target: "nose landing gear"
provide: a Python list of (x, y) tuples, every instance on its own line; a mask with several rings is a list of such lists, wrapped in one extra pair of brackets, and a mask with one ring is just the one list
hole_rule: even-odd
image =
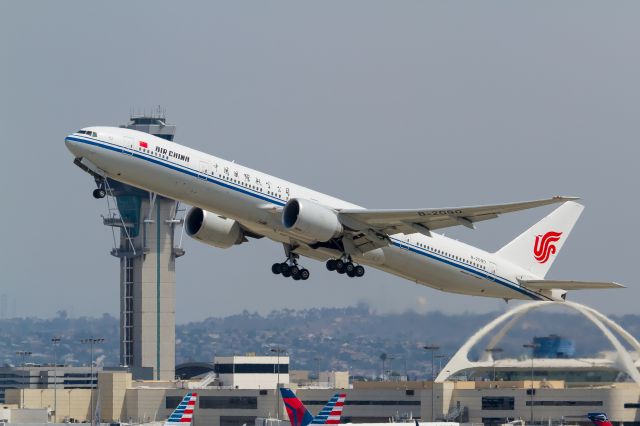
[(106, 190), (102, 187), (95, 189), (92, 194), (95, 199), (101, 199), (105, 197), (106, 195)]
[(106, 188), (107, 187), (106, 180), (105, 178), (94, 176), (94, 177), (97, 187), (92, 193), (93, 197), (96, 199), (101, 199), (105, 197), (107, 193)]

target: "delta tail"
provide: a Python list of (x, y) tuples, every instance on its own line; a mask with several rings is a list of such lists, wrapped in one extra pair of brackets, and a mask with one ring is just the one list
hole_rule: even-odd
[(315, 417), (308, 411), (300, 399), (294, 393), (290, 388), (281, 388), (280, 391), (290, 420), (291, 426), (307, 426), (311, 424), (339, 424), (344, 405), (346, 394), (335, 394), (320, 411)]

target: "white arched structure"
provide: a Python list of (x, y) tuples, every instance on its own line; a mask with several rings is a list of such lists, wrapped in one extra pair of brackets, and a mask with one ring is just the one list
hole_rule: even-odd
[(640, 385), (640, 374), (630, 354), (619, 340), (615, 333), (630, 345), (636, 353), (640, 355), (640, 342), (618, 324), (592, 308), (573, 302), (538, 301), (520, 305), (496, 318), (478, 331), (462, 345), (436, 378), (436, 382), (444, 382), (450, 377), (462, 371), (477, 368), (491, 368), (494, 364), (491, 351), (486, 351), (479, 361), (470, 361), (468, 357), (470, 350), (482, 339), (498, 327), (502, 326), (489, 342), (487, 349), (493, 349), (522, 316), (533, 310), (552, 305), (558, 305), (572, 309), (581, 314), (598, 328), (612, 345), (616, 352), (616, 357), (613, 361), (613, 366), (629, 375), (636, 384)]

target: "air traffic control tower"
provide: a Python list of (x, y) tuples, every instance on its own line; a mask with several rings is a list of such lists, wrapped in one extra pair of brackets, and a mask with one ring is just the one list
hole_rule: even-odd
[[(114, 181), (109, 179), (107, 187), (109, 212), (103, 223), (114, 228), (114, 247), (110, 254), (120, 259), (120, 364), (129, 367), (135, 379), (173, 380), (175, 371), (175, 260), (185, 253), (175, 240), (176, 229), (184, 222), (177, 217), (183, 212), (176, 201)], [(132, 116), (129, 123), (120, 127), (143, 131), (168, 140), (173, 140), (176, 129), (175, 125), (167, 125), (164, 114), (160, 110), (157, 114)]]

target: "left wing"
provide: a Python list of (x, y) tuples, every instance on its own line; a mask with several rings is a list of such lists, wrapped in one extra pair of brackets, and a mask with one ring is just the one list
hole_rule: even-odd
[(546, 199), (514, 203), (481, 206), (410, 210), (380, 210), (358, 209), (345, 209), (339, 211), (340, 221), (346, 226), (355, 230), (372, 229), (388, 234), (401, 233), (409, 234), (419, 232), (429, 236), (429, 231), (448, 227), (461, 225), (473, 228), (475, 222), (496, 218), (501, 214), (529, 209), (561, 202), (579, 199), (575, 197), (567, 197), (558, 196)]

